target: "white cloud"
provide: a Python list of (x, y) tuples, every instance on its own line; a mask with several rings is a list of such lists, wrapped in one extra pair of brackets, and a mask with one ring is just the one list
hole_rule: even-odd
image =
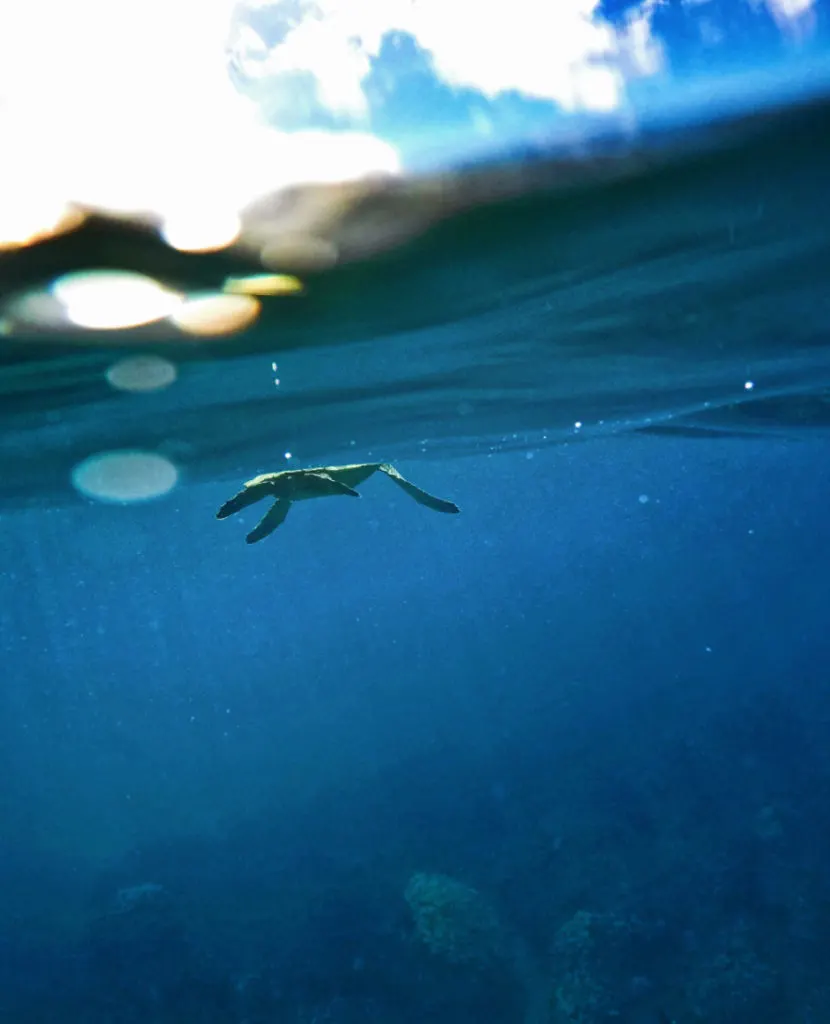
[(781, 29), (791, 39), (797, 42), (804, 42), (813, 35), (816, 25), (815, 0), (766, 0), (766, 4), (772, 16)]
[(282, 134), (264, 126), (254, 105), (240, 95), (228, 76), (226, 47), (234, 6), (232, 0), (134, 0), (125, 4), (104, 0), (82, 0), (44, 5), (22, 2), (0, 5), (0, 130), (4, 159), (4, 183), (0, 206), (0, 240), (20, 233), (17, 223), (35, 224), (69, 201), (126, 212), (154, 212), (206, 218), (215, 210), (221, 222), (251, 199), (298, 180), (335, 180), (378, 170), (395, 172), (399, 165), (395, 150), (368, 134), (355, 132), (321, 138), (319, 133)]
[[(44, 5), (20, 0), (0, 5), (0, 133), (4, 157), (4, 187), (0, 202), (0, 240), (25, 235), (32, 225), (57, 219), (66, 199), (121, 210), (151, 210), (204, 219), (212, 208), (223, 225), (244, 202), (296, 180), (334, 180), (400, 168), (396, 150), (365, 131), (370, 107), (364, 83), (387, 33), (409, 33), (429, 55), (438, 78), (450, 87), (474, 89), (489, 99), (511, 90), (573, 110), (610, 110), (623, 104), (629, 78), (655, 74), (665, 64), (662, 46), (651, 32), (651, 13), (658, 0), (644, 0), (633, 7), (624, 26), (616, 30), (597, 16), (598, 0), (511, 0), (505, 4), (459, 0), (247, 0), (239, 14), (233, 0), (75, 0)], [(301, 104), (317, 105), (356, 130), (283, 133), (267, 130), (255, 106), (236, 91), (228, 75), (228, 31), (232, 22), (237, 26), (230, 57), (246, 77), (285, 86), (282, 104), (299, 103), (294, 125), (309, 124)], [(767, 7), (794, 37), (811, 29), (815, 0), (747, 0)], [(270, 46), (253, 27), (265, 18), (275, 18), (282, 35)]]
[[(290, 27), (268, 54), (256, 34), (238, 40), (237, 55), (244, 72), (254, 77), (277, 76), (304, 70), (314, 77), (318, 100), (334, 114), (359, 118), (368, 114), (363, 82), (386, 34), (397, 31), (411, 35), (429, 54), (438, 77), (449, 86), (471, 88), (490, 98), (508, 91), (518, 91), (528, 97), (553, 101), (565, 109), (611, 109), (622, 102), (624, 83), (614, 58), (619, 44), (614, 29), (595, 15), (599, 0), (570, 0), (544, 4), (536, 0), (512, 0), (509, 5), (483, 3), (479, 0), (322, 0), (302, 6), (302, 20)], [(647, 20), (641, 19), (641, 31), (647, 31)]]

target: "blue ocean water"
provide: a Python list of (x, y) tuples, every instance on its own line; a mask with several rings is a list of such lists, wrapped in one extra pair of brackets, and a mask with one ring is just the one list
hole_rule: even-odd
[[(317, 502), (301, 509), (262, 548), (245, 548), (230, 526), (213, 535), (200, 507), (145, 507), (123, 520), (100, 508), (7, 517), (2, 585), (4, 674), (2, 729), (3, 1010), (9, 1020), (421, 1021), (605, 1019), (821, 1020), (827, 1012), (828, 803), (826, 571), (828, 478), (824, 442), (640, 439), (420, 466), (420, 480), (464, 505), (459, 517), (437, 517), (373, 480), (360, 502)], [(545, 986), (549, 1016), (531, 1015), (509, 951), (520, 942)], [(404, 896), (418, 873), (435, 879), (423, 931), (437, 936), (426, 945)], [(496, 917), (507, 950), (492, 951), (478, 926), (478, 902)], [(473, 914), (451, 887), (475, 889)], [(211, 486), (202, 498), (213, 505), (224, 492)]]
[[(546, 110), (503, 96), (491, 113), (505, 127), (500, 180), (533, 180), (497, 204), (484, 195), (430, 230), (409, 231), (427, 202), (415, 185), (361, 199), (338, 240), (401, 233), (401, 245), (309, 276), (303, 297), (274, 300), (249, 331), (202, 343), (163, 327), (90, 335), (16, 320), (20, 295), (80, 267), (134, 268), (185, 288), (208, 288), (243, 266), (239, 254), (183, 258), (132, 225), (92, 218), (76, 233), (1, 255), (0, 299), (0, 1021), (18, 1024), (601, 1024), (817, 1024), (830, 1019), (830, 811), (828, 574), (830, 473), (828, 311), (830, 126), (826, 69), (817, 44), (801, 73), (758, 87), (753, 103), (698, 91), (638, 133), (611, 133), (576, 152), (525, 144)], [(265, 505), (217, 522), (216, 511), (256, 474), (389, 460), (416, 486), (461, 506), (460, 515), (436, 514), (379, 472), (359, 484), (360, 500), (297, 501), (273, 537), (245, 544)], [(781, 34), (759, 6), (714, 23), (736, 68), (771, 60)], [(715, 52), (682, 33), (701, 5), (663, 5), (655, 13), (679, 74)], [(424, 56), (393, 40), (410, 62), (385, 129), (417, 118)], [(104, 478), (88, 468), (123, 453), (156, 459), (147, 492), (134, 491), (135, 461)], [(470, 95), (442, 87), (445, 131), (463, 141)], [(171, 378), (157, 390), (116, 384), (134, 355)], [(460, 189), (483, 193), (477, 152)], [(622, 24), (631, 5), (604, 4), (603, 17)], [(659, 107), (644, 82), (639, 110)]]

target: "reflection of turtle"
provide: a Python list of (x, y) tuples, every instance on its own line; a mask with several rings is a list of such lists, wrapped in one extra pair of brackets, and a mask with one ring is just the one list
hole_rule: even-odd
[(254, 543), (269, 535), (284, 521), (292, 502), (334, 495), (360, 496), (354, 488), (379, 470), (389, 477), (418, 503), (439, 512), (457, 513), (461, 510), (454, 503), (434, 496), (407, 481), (392, 465), (385, 463), (366, 463), (353, 465), (320, 467), (298, 470), (292, 470), (260, 475), (247, 482), (240, 492), (223, 504), (217, 513), (217, 518), (223, 519), (266, 497), (274, 498), (274, 503), (258, 524), (246, 537), (247, 543)]

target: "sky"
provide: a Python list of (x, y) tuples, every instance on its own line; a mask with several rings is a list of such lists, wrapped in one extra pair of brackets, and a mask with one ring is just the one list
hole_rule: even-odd
[(220, 236), (236, 213), (253, 199), (297, 180), (344, 180), (377, 173), (394, 174), (413, 159), (407, 137), (423, 147), (430, 138), (462, 130), (461, 148), (514, 131), (519, 135), (550, 127), (562, 114), (633, 115), (642, 82), (666, 83), (687, 52), (717, 55), (766, 31), (796, 53), (815, 36), (818, 0), (565, 0), (551, 5), (525, 0), (490, 6), (468, 0), (246, 0), (154, 0), (115, 8), (102, 0), (79, 0), (50, 8), (47, 19), (38, 5), (6, 5), (0, 16), (0, 133), (7, 154), (6, 187), (0, 199), (0, 242), (24, 238), (59, 219), (68, 202), (130, 213), (152, 211), (182, 236), (186, 222), (216, 216)]

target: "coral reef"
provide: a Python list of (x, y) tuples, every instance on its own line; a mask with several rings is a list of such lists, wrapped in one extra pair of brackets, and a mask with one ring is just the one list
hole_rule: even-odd
[(502, 958), (505, 950), (505, 934), (495, 911), (477, 890), (443, 874), (416, 873), (409, 879), (404, 895), (412, 914), (418, 936), (433, 953), (453, 963), (466, 963), (484, 967), (495, 958)]
[(702, 958), (698, 969), (689, 980), (685, 993), (688, 1007), (694, 1018), (700, 1021), (717, 1019), (752, 1022), (761, 1016), (762, 1006), (774, 994), (778, 981), (775, 971), (763, 960), (754, 946), (751, 932), (743, 922), (739, 922), (717, 938), (712, 950)]
[(417, 935), (432, 953), (452, 963), (469, 965), (479, 968), (500, 962), (508, 968), (524, 993), (524, 1024), (546, 1024), (549, 1018), (550, 988), (544, 973), (525, 941), (502, 924), (498, 914), (486, 898), (474, 888), (443, 874), (416, 873), (409, 879), (404, 895), (412, 913)]

